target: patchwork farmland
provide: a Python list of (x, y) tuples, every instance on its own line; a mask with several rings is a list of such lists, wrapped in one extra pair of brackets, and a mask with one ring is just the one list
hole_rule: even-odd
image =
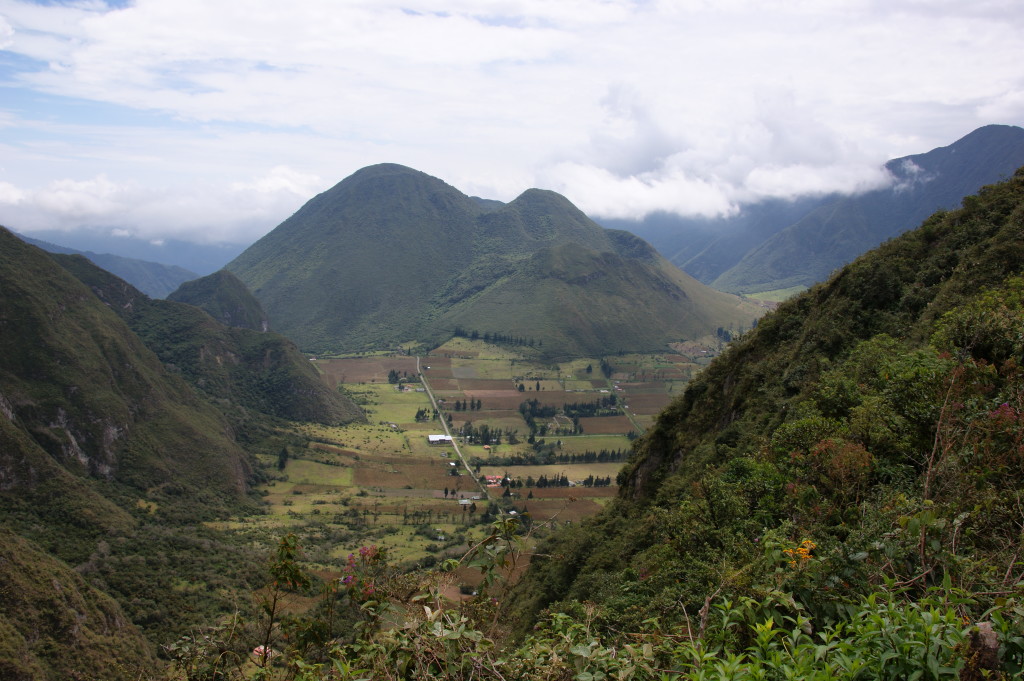
[[(617, 494), (616, 476), (630, 450), (632, 440), (683, 387), (698, 364), (678, 354), (622, 356), (576, 360), (558, 365), (538, 364), (515, 352), (459, 337), (423, 356), (393, 355), (315, 359), (325, 382), (351, 396), (364, 411), (369, 423), (335, 428), (308, 424), (283, 434), (281, 450), (264, 462), (268, 480), (258, 488), (266, 503), (266, 514), (217, 523), (261, 542), (290, 531), (299, 535), (309, 561), (326, 567), (368, 543), (386, 548), (397, 561), (430, 566), (447, 557), (458, 557), (483, 536), (497, 512), (528, 514), (539, 537), (552, 525), (577, 522), (593, 514)], [(453, 441), (431, 444), (427, 436), (450, 433)]]

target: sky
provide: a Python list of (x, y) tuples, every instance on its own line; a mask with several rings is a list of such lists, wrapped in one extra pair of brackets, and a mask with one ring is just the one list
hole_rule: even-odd
[(1019, 0), (197, 0), (0, 1), (0, 224), (31, 235), (39, 230), (85, 231), (147, 240), (252, 243), (308, 201), (362, 167), (382, 162), (401, 163), (440, 178), (467, 194), (508, 201), (532, 186), (560, 192), (594, 218), (639, 218), (658, 210), (690, 216), (728, 215), (757, 200), (835, 191), (854, 192), (885, 186), (884, 161), (950, 144), (983, 124), (1024, 125), (1024, 3)]

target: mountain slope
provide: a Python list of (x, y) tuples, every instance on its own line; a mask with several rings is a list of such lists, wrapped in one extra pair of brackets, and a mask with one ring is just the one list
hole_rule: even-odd
[(91, 251), (82, 251), (23, 236), (19, 235), (21, 239), (50, 253), (65, 254), (76, 254), (84, 256), (100, 267), (123, 279), (153, 298), (163, 298), (176, 289), (184, 282), (197, 278), (199, 275), (182, 267), (120, 256), (107, 253), (95, 253)]
[[(75, 646), (92, 646), (84, 661), (103, 654), (107, 659), (92, 671), (96, 678), (136, 677), (130, 667), (153, 662), (148, 646), (139, 652), (134, 624), (159, 643), (194, 624), (201, 614), (233, 607), (229, 591), (199, 595), (174, 588), (174, 579), (208, 579), (208, 564), (228, 554), (237, 560), (218, 565), (218, 581), (239, 584), (246, 567), (219, 539), (209, 537), (200, 522), (254, 507), (247, 493), (254, 474), (252, 456), (236, 441), (233, 421), (168, 368), (91, 290), (56, 263), (54, 257), (69, 258), (106, 277), (117, 279), (80, 256), (52, 256), (0, 228), (0, 409), (0, 512), (6, 529), (31, 542), (20, 556), (37, 566), (2, 584), (19, 584), (19, 593), (0, 593), (0, 602), (10, 604), (19, 622), (2, 621), (3, 638), (17, 649), (2, 648), (18, 660), (11, 673), (45, 674), (52, 678), (70, 678)], [(73, 564), (93, 587), (118, 598), (128, 621), (95, 592), (65, 578)], [(31, 557), (37, 551), (48, 553), (49, 559)], [(0, 569), (19, 569), (17, 560)], [(117, 653), (111, 648), (123, 637)], [(0, 656), (0, 665), (13, 661)], [(80, 678), (93, 678), (82, 669)]]
[[(76, 256), (53, 256), (61, 265), (89, 286), (95, 295), (117, 313), (166, 366), (172, 367), (200, 391), (213, 398), (224, 400), (270, 415), (291, 420), (338, 424), (364, 419), (362, 413), (346, 396), (329, 388), (305, 356), (287, 339), (278, 334), (226, 326), (198, 307), (183, 302), (150, 299), (123, 281)], [(244, 323), (261, 323), (262, 311), (234, 275), (226, 272), (208, 276), (184, 296), (204, 300), (228, 318)]]
[(742, 319), (745, 312), (744, 303), (737, 298), (694, 285), (695, 281), (657, 257), (655, 266), (608, 251), (598, 252), (572, 243), (540, 250), (510, 267), (507, 274), (472, 297), (446, 308), (439, 318), (441, 328), (487, 329), (515, 335), (517, 329), (508, 324), (511, 315), (528, 320), (530, 337), (542, 337), (545, 346), (559, 348), (577, 355), (597, 356), (623, 349), (658, 352), (674, 340), (704, 336), (725, 320)]
[(51, 257), (4, 230), (0, 231), (0, 283), (4, 291), (0, 312), (6, 328), (0, 341), (0, 394), (10, 407), (7, 417), (22, 427), (59, 464), (74, 473), (119, 481), (143, 491), (166, 484), (207, 487), (212, 484), (229, 497), (243, 492), (250, 469), (246, 455), (225, 434), (226, 424), (207, 407), (181, 379), (168, 374), (160, 362), (112, 311), (103, 305), (83, 284), (59, 267)]
[(0, 593), (0, 677), (8, 681), (62, 681), (66, 679), (129, 680), (152, 674), (157, 666), (147, 642), (114, 600), (89, 585), (85, 579), (67, 566), (6, 529), (0, 528)]
[(706, 621), (710, 601), (749, 599), (780, 618), (811, 617), (817, 626), (843, 620), (845, 605), (884, 589), (903, 601), (927, 597), (932, 588), (947, 594), (951, 585), (973, 595), (968, 617), (981, 617), (994, 594), (1013, 593), (1022, 583), (1016, 566), (1019, 535), (1015, 506), (1024, 477), (1019, 421), (1024, 411), (1024, 377), (1019, 368), (1024, 298), (1024, 170), (1011, 180), (985, 188), (957, 211), (936, 214), (918, 228), (862, 256), (829, 279), (783, 304), (719, 357), (659, 417), (654, 427), (640, 439), (620, 478), (620, 497), (595, 519), (563, 532), (541, 548), (526, 577), (506, 600), (518, 621), (528, 626), (543, 608), (577, 614), (585, 601), (596, 627), (608, 632), (643, 631), (654, 617), (664, 632)]
[[(721, 326), (749, 327), (760, 312), (754, 305), (707, 291), (692, 279), (681, 276), (642, 241), (599, 227), (563, 197), (548, 191), (530, 189), (508, 204), (473, 200), (437, 179), (403, 166), (388, 164), (364, 168), (316, 198), (227, 266), (251, 289), (267, 311), (273, 326), (310, 351), (370, 349), (409, 341), (436, 342), (449, 338), (456, 327), (537, 339), (548, 355), (574, 355), (615, 350), (660, 349), (670, 340), (703, 336)], [(597, 277), (612, 287), (602, 299), (592, 298), (583, 288)], [(548, 269), (571, 263), (572, 276), (549, 276)], [(575, 248), (582, 257), (573, 260), (568, 253)]]
[(201, 308), (225, 326), (246, 328), (258, 331), (268, 331), (268, 322), (265, 314), (259, 303), (239, 279), (226, 270), (220, 270), (210, 275), (183, 283), (179, 288), (168, 295), (167, 299), (176, 302), (186, 303)]

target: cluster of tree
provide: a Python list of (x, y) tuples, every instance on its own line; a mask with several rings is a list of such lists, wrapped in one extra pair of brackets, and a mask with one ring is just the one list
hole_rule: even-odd
[(617, 396), (614, 394), (609, 394), (590, 402), (564, 403), (562, 409), (563, 413), (570, 417), (589, 417), (614, 415), (618, 414), (617, 403)]
[(527, 390), (528, 380), (534, 380), (534, 384), (532, 387), (532, 389), (538, 392), (542, 390), (540, 380), (534, 379), (523, 379), (518, 381), (517, 388), (518, 392), (524, 392)]
[(467, 421), (462, 426), (459, 432), (464, 437), (466, 442), (471, 444), (492, 445), (500, 445), (503, 441), (507, 441), (511, 445), (518, 444), (519, 442), (517, 429), (507, 427), (503, 429), (496, 428), (492, 428), (486, 425), (474, 426), (471, 421)]
[(536, 418), (550, 418), (557, 414), (557, 408), (552, 405), (545, 404), (541, 404), (539, 399), (534, 398), (523, 402), (519, 406), (519, 411), (528, 425)]
[(452, 408), (455, 411), (478, 410), (482, 408), (482, 401), (477, 399), (471, 399), (469, 400), (457, 400), (453, 403)]
[(588, 475), (588, 477), (578, 483), (585, 487), (604, 487), (611, 486), (613, 483), (611, 476), (600, 477), (596, 477), (593, 475)]
[(570, 487), (570, 482), (567, 476), (563, 474), (551, 476), (542, 475), (534, 481), (532, 477), (528, 477), (525, 483), (527, 487), (535, 487), (539, 488), (554, 487)]
[(414, 416), (415, 422), (424, 422), (437, 419), (440, 413), (435, 409), (419, 408)]
[(388, 375), (388, 382), (391, 384), (397, 384), (401, 382), (409, 380), (407, 371), (402, 371), (400, 375), (396, 369), (390, 369)]
[(583, 432), (579, 419), (585, 417), (614, 415), (618, 414), (617, 401), (617, 395), (609, 394), (590, 402), (563, 403), (560, 409), (548, 404), (543, 404), (536, 398), (522, 402), (519, 407), (519, 411), (530, 430), (530, 437), (527, 441), (533, 444), (536, 436), (544, 437), (551, 431), (550, 426), (547, 422), (538, 424), (537, 419), (550, 419), (562, 414), (572, 421), (572, 426), (560, 426), (555, 429), (556, 434), (578, 434)]
[(508, 334), (485, 332), (481, 334), (478, 330), (473, 330), (469, 331), (458, 325), (453, 332), (455, 337), (469, 338), (471, 340), (482, 340), (489, 343), (513, 346), (514, 347), (539, 347), (543, 345), (543, 341), (536, 341), (531, 337), (527, 338), (525, 337)]

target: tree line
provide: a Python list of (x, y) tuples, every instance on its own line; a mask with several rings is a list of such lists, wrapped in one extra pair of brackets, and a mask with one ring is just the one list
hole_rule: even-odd
[(472, 457), (469, 464), (475, 468), (483, 466), (506, 466), (531, 465), (605, 463), (612, 463), (626, 461), (631, 450), (623, 449), (593, 451), (591, 450), (581, 453), (556, 452), (552, 449), (544, 449), (540, 451), (520, 453), (509, 456)]
[(496, 344), (507, 345), (515, 347), (539, 347), (543, 345), (542, 340), (536, 340), (531, 337), (515, 336), (517, 335), (486, 332), (481, 333), (477, 330), (468, 331), (460, 326), (456, 326), (454, 332), (455, 337), (467, 338), (471, 340), (477, 340), (481, 339), (485, 342)]

